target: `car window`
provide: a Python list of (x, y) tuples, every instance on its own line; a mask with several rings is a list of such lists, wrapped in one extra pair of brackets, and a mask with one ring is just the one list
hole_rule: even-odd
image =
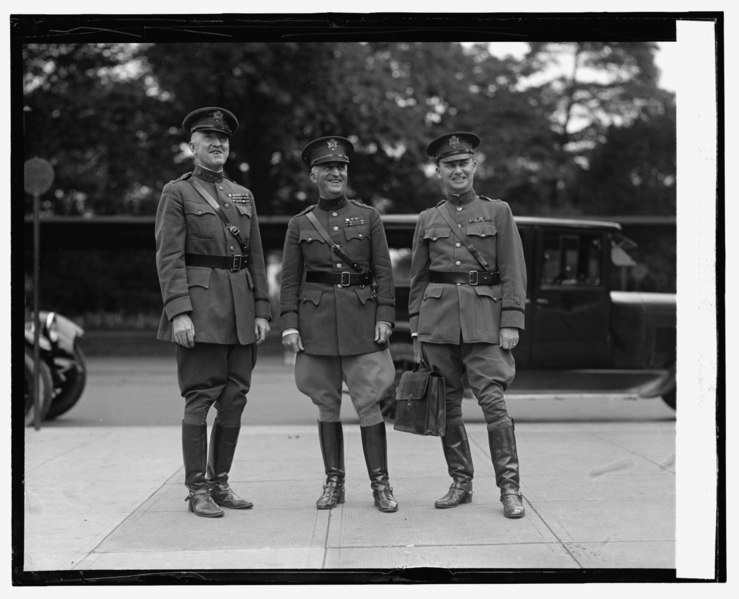
[(547, 232), (543, 234), (543, 253), (541, 283), (541, 287), (598, 287), (602, 285), (602, 239), (600, 235)]

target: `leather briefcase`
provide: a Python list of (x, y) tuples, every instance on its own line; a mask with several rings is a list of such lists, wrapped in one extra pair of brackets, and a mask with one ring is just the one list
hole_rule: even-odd
[(424, 364), (411, 371), (407, 371), (402, 374), (396, 390), (396, 409), (394, 426), (395, 430), (421, 435), (444, 436), (446, 418), (445, 401), (445, 386), (443, 376), (428, 369)]

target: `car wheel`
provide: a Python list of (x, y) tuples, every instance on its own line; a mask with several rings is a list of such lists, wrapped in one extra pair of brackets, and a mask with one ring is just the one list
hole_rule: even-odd
[(675, 388), (661, 396), (663, 401), (671, 408), (676, 411), (676, 388)]
[[(24, 420), (26, 426), (35, 426), (35, 411), (33, 390), (34, 378), (34, 360), (32, 351), (26, 350), (25, 355), (24, 400), (24, 405), (25, 413)], [(39, 396), (40, 416), (39, 421), (42, 421), (48, 413), (52, 399), (52, 380), (50, 371), (48, 367), (43, 361), (39, 361)]]
[(399, 344), (391, 345), (390, 349), (395, 369), (395, 377), (392, 385), (386, 392), (380, 403), (381, 412), (385, 421), (390, 423), (394, 422), (396, 410), (395, 393), (401, 376), (404, 372), (415, 369), (415, 364), (413, 356), (413, 349), (411, 344)]
[(80, 398), (85, 388), (86, 382), (86, 366), (85, 357), (80, 347), (75, 342), (74, 353), (74, 359), (70, 360), (68, 366), (60, 373), (64, 380), (61, 387), (58, 392), (54, 395), (46, 419), (53, 419), (65, 413), (74, 407)]

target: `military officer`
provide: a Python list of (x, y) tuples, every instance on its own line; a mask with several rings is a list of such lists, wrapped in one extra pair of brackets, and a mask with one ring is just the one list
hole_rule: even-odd
[(392, 269), (384, 230), (378, 210), (347, 197), (348, 167), (354, 149), (352, 143), (342, 136), (317, 138), (306, 145), (302, 154), (318, 193), (317, 202), (290, 220), (284, 244), (281, 292), (281, 321), (284, 347), (296, 353), (295, 378), (298, 389), (310, 398), (318, 408), (318, 430), (326, 477), (322, 493), (317, 502), (317, 509), (329, 509), (345, 501), (343, 431), (340, 413), (343, 380), (346, 384), (359, 418), (364, 455), (376, 507), (383, 512), (395, 512), (398, 508), (388, 477), (386, 429), (378, 403), (394, 380), (394, 368), (388, 347), (395, 316)]
[(416, 362), (424, 358), (432, 368), (443, 374), (446, 387), (447, 423), (442, 445), (452, 483), (448, 493), (434, 503), (437, 508), (450, 508), (471, 501), (473, 469), (469, 444), (462, 416), (463, 374), (467, 376), (486, 420), (492, 461), (506, 518), (519, 518), (525, 515), (519, 488), (519, 467), (513, 422), (507, 412), (504, 393), (514, 379), (515, 364), (512, 352), (524, 327), (526, 276), (522, 244), (508, 203), (478, 195), (473, 186), (476, 168), (475, 149), (481, 141), (477, 135), (465, 131), (441, 135), (429, 144), (427, 152), (436, 162), (436, 172), (444, 191), (444, 199), (419, 215), (413, 243), (409, 305), (410, 324)]
[[(256, 356), (256, 345), (262, 343), (268, 334), (271, 315), (262, 246), (253, 196), (250, 191), (225, 177), (223, 167), (229, 155), (229, 140), (239, 124), (235, 116), (225, 108), (205, 107), (193, 111), (184, 118), (182, 125), (194, 157), (194, 170), (164, 185), (156, 217), (156, 262), (164, 306), (157, 338), (175, 343), (179, 387), (185, 402), (182, 426), (182, 442), (189, 510), (201, 517), (219, 517), (225, 515), (221, 508), (249, 509), (252, 503), (238, 496), (229, 485), (228, 477), (237, 443)], [(206, 419), (209, 410), (214, 404), (217, 412), (211, 433), (208, 455)]]

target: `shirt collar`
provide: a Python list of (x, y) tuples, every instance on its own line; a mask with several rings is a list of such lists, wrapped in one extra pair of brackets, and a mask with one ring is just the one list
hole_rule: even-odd
[(452, 204), (456, 206), (463, 205), (468, 203), (475, 199), (477, 195), (473, 188), (472, 189), (462, 194), (448, 194), (446, 199)]
[(196, 164), (193, 171), (193, 175), (199, 178), (209, 182), (219, 182), (223, 180), (224, 174), (223, 170), (217, 172), (206, 168), (200, 165)]
[(320, 196), (317, 205), (321, 209), (327, 211), (334, 210), (342, 208), (346, 205), (347, 201), (346, 195), (341, 197), (332, 199), (327, 199)]

